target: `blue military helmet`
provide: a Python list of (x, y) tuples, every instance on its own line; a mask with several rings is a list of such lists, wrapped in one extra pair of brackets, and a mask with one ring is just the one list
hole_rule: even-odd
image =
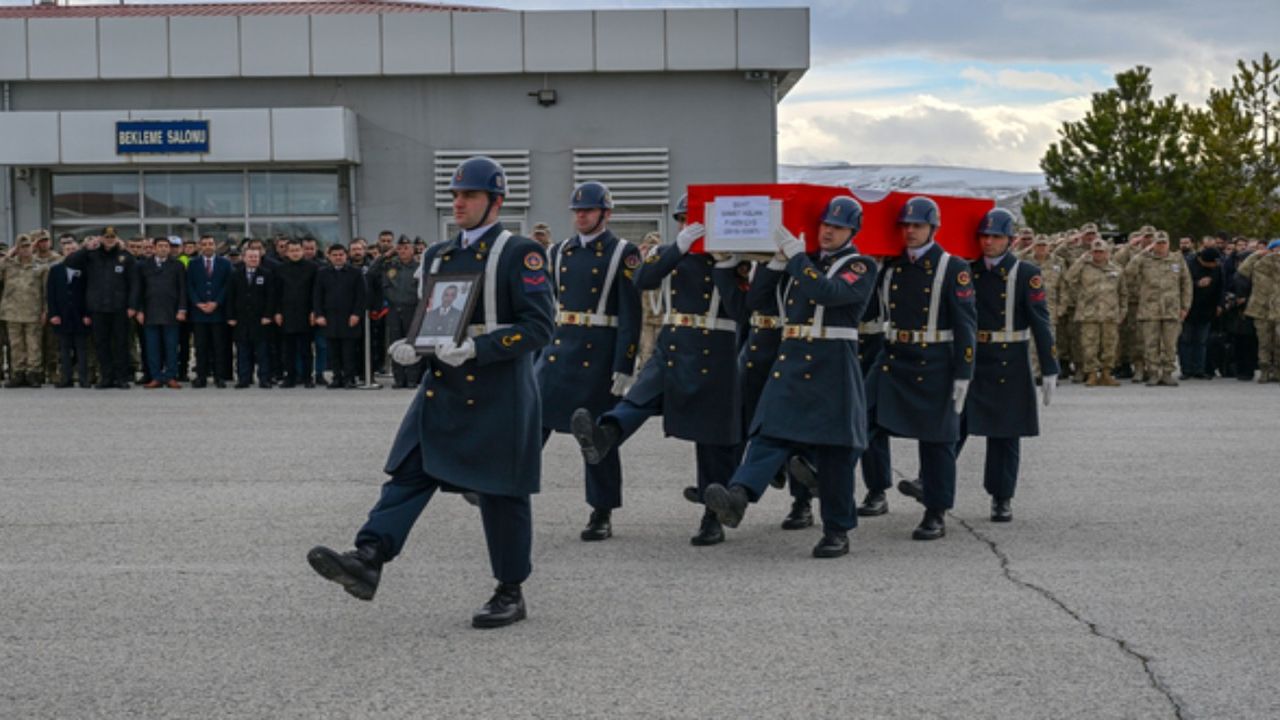
[(984, 216), (977, 230), (977, 235), (991, 235), (1013, 237), (1016, 233), (1016, 223), (1013, 213), (1003, 208), (993, 208)]
[(485, 156), (475, 156), (460, 163), (453, 174), (449, 187), (449, 191), (462, 191), (477, 190), (485, 192), (491, 195), (505, 196), (507, 191), (507, 182), (504, 168), (497, 161)]
[(861, 206), (854, 198), (842, 196), (832, 199), (828, 205), (821, 222), (825, 224), (840, 227), (850, 228), (856, 236), (862, 224), (863, 211)]
[(687, 217), (688, 201), (688, 196), (687, 193), (681, 196), (678, 201), (672, 215), (673, 219), (679, 222), (684, 222), (686, 215)]
[(918, 196), (910, 198), (899, 213), (898, 224), (913, 223), (927, 224), (935, 228), (940, 225), (940, 211), (936, 203), (928, 197)]
[(572, 194), (569, 208), (573, 210), (592, 209), (612, 210), (614, 205), (612, 195), (608, 187), (602, 183), (594, 181), (588, 181), (577, 186)]

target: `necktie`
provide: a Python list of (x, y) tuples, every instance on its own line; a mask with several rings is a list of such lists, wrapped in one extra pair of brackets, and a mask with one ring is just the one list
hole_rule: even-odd
[(205, 260), (206, 272), (207, 276), (212, 276), (213, 272), (213, 262), (212, 258), (206, 258)]

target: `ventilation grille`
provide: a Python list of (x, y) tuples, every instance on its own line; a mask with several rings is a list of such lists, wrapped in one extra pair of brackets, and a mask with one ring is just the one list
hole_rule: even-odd
[(670, 172), (669, 163), (669, 150), (664, 148), (574, 149), (574, 185), (591, 180), (601, 182), (610, 188), (616, 205), (667, 205), (669, 201)]
[(478, 155), (488, 156), (501, 164), (506, 171), (508, 186), (504, 207), (528, 208), (529, 204), (531, 179), (530, 166), (530, 152), (526, 150), (444, 150), (434, 152), (435, 203), (437, 208), (447, 208), (451, 206), (452, 198), (448, 188), (454, 172), (459, 164), (468, 158)]

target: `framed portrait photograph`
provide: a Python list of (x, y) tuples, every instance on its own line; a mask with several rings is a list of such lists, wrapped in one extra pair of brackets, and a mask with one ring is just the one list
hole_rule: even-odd
[(423, 290), (423, 296), (409, 328), (409, 334), (418, 353), (424, 355), (433, 353), (436, 347), (447, 340), (461, 344), (482, 287), (482, 274), (437, 274), (428, 277)]

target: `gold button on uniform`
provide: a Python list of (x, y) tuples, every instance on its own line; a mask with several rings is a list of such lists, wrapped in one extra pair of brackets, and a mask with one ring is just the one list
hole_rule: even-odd
[(429, 389), (425, 391), (425, 396), (428, 398), (433, 398), (435, 394), (433, 390)]
[(466, 381), (469, 382), (474, 382), (475, 380), (475, 376), (473, 375), (467, 375), (466, 377)]
[(466, 404), (469, 406), (474, 406), (475, 404), (475, 400), (473, 399), (467, 399)]
[(775, 378), (779, 378), (781, 377), (781, 373), (777, 371), (776, 370), (773, 374), (774, 379)]
[(548, 362), (555, 362), (556, 360), (556, 356), (552, 354), (548, 356)]

